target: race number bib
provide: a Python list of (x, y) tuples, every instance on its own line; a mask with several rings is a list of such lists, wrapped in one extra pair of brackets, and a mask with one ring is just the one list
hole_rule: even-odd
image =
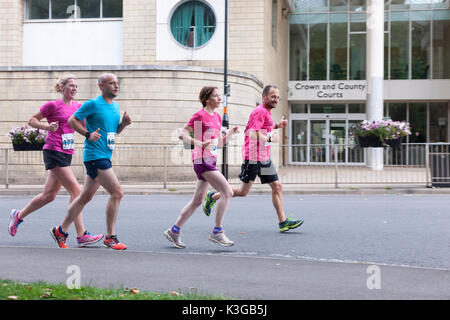
[(107, 145), (109, 149), (114, 150), (115, 144), (116, 133), (114, 132), (111, 132), (107, 133)]
[[(267, 135), (267, 137), (271, 137), (272, 138), (273, 137), (273, 133), (272, 132), (268, 132)], [(271, 144), (271, 142), (266, 141), (265, 144), (265, 146), (270, 146)]]
[(63, 150), (70, 150), (74, 149), (74, 135), (73, 133), (70, 133), (66, 134), (62, 134), (61, 139), (62, 137), (62, 146)]
[(213, 146), (210, 150), (211, 155), (213, 156), (217, 156), (218, 154), (218, 144), (219, 138), (212, 139), (213, 142), (212, 143)]

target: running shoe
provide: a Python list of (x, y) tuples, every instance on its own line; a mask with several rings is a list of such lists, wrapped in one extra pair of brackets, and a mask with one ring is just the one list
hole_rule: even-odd
[(87, 231), (86, 231), (83, 236), (79, 237), (77, 235), (77, 239), (78, 247), (84, 247), (88, 245), (96, 243), (101, 240), (103, 239), (104, 235), (102, 234), (92, 234)]
[(166, 237), (176, 248), (181, 249), (185, 248), (185, 244), (180, 240), (180, 233), (177, 234), (172, 232), (171, 229), (169, 229), (165, 231), (164, 234)]
[(212, 208), (213, 208), (216, 202), (216, 200), (213, 200), (212, 196), (214, 195), (214, 192), (208, 192), (206, 196), (205, 197), (205, 202), (203, 206), (203, 213), (204, 211), (205, 215), (210, 216)]
[(209, 240), (218, 244), (226, 247), (231, 246), (235, 243), (229, 239), (225, 234), (223, 230), (216, 234), (212, 233), (209, 234)]
[(287, 218), (284, 222), (280, 223), (279, 224), (279, 228), (280, 232), (285, 232), (298, 227), (302, 225), (304, 221), (302, 220), (293, 220), (289, 218)]
[(114, 236), (106, 236), (104, 242), (103, 242), (106, 247), (116, 250), (126, 250), (127, 248), (127, 246), (119, 241), (116, 235), (112, 235)]
[(59, 227), (53, 227), (50, 231), (50, 233), (57, 244), (59, 248), (68, 248), (68, 246), (66, 244), (66, 240), (68, 236), (68, 234), (64, 234), (59, 231)]
[(18, 218), (18, 216), (20, 211), (13, 208), (10, 214), (10, 221), (8, 229), (8, 231), (11, 236), (15, 236), (17, 232), (19, 225), (24, 221)]

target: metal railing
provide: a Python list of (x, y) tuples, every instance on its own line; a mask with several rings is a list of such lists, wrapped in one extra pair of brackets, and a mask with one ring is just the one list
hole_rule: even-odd
[[(341, 185), (396, 184), (435, 186), (450, 184), (450, 143), (438, 143), (434, 144), (404, 144), (398, 149), (384, 148), (384, 170), (373, 170), (365, 165), (366, 151), (356, 146), (347, 145), (273, 145), (271, 153), (273, 161), (283, 184), (327, 184), (337, 187)], [(122, 184), (135, 184), (162, 185), (165, 189), (170, 185), (195, 183), (196, 177), (192, 168), (191, 151), (179, 144), (173, 145), (124, 146), (117, 145), (112, 158), (113, 168)], [(47, 175), (43, 165), (42, 152), (30, 151), (14, 151), (10, 148), (2, 148), (0, 152), (0, 183), (6, 186), (30, 184), (39, 185), (44, 183)], [(241, 145), (229, 145), (229, 183), (240, 183), (238, 176), (242, 162)], [(72, 168), (80, 184), (84, 181), (85, 173), (82, 157), (82, 148), (78, 147), (73, 157)], [(219, 169), (222, 162), (220, 151), (217, 166)]]

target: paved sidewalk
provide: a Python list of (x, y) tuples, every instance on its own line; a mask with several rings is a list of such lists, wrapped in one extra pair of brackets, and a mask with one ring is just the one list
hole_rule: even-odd
[[(392, 185), (374, 184), (342, 185), (337, 188), (331, 184), (316, 185), (283, 183), (283, 192), (286, 194), (450, 194), (450, 188), (431, 188), (419, 185), (410, 185), (396, 184)], [(123, 184), (122, 187), (125, 193), (131, 195), (169, 194), (192, 194), (195, 188), (195, 184), (169, 185), (165, 189), (162, 184), (157, 185), (153, 184)], [(10, 185), (6, 189), (4, 185), (0, 185), (0, 195), (34, 195), (39, 193), (43, 190), (43, 185)], [(258, 182), (253, 185), (251, 190), (251, 194), (267, 194), (271, 193), (271, 188), (267, 185), (262, 185)], [(106, 194), (106, 192), (100, 187), (98, 194)], [(68, 194), (63, 187), (59, 194)], [(240, 184), (230, 184), (234, 187), (238, 187)]]

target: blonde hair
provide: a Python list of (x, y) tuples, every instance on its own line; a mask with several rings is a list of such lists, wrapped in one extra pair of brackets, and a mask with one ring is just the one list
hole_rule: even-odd
[(58, 78), (57, 82), (54, 87), (55, 91), (59, 93), (62, 92), (62, 88), (66, 85), (67, 81), (71, 79), (77, 80), (77, 78), (72, 74), (66, 74)]

